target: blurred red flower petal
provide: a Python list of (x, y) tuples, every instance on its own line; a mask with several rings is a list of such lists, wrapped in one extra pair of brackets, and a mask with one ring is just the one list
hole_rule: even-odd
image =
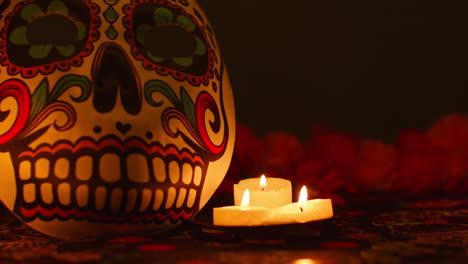
[(389, 191), (391, 188), (394, 175), (394, 170), (396, 166), (396, 151), (394, 146), (386, 144), (382, 141), (376, 140), (361, 140), (360, 145), (359, 152), (357, 157), (356, 166), (353, 179), (363, 188), (369, 191)]
[(264, 143), (263, 152), (263, 165), (267, 168), (284, 168), (292, 165), (303, 159), (304, 155), (303, 145), (297, 137), (293, 135), (288, 133), (278, 132), (271, 132), (266, 135)]
[(329, 130), (319, 126), (314, 126), (311, 128), (312, 134), (310, 140), (307, 146), (307, 151), (310, 157), (324, 162), (329, 166), (347, 170), (354, 167), (358, 150), (358, 142), (357, 138), (338, 132)]
[(272, 132), (267, 134), (264, 140), (258, 138), (252, 129), (240, 124), (237, 125), (236, 140), (231, 164), (225, 178), (217, 192), (232, 192), (232, 185), (245, 178), (258, 177), (265, 172), (270, 177), (280, 177), (292, 180), (294, 185), (308, 185), (313, 196), (323, 198), (331, 198), (337, 203), (344, 203), (343, 194), (352, 195), (374, 191), (395, 192), (399, 195), (428, 195), (436, 193), (461, 194), (468, 192), (468, 117), (460, 114), (450, 114), (438, 120), (425, 132), (415, 129), (408, 129), (401, 132), (394, 145), (377, 140), (362, 139), (315, 125), (311, 129), (311, 135), (305, 145), (295, 136), (284, 132)]
[(460, 114), (450, 114), (435, 122), (432, 127), (428, 131), (428, 136), (431, 141), (433, 145), (444, 150), (448, 150), (465, 149), (468, 147), (468, 117)]

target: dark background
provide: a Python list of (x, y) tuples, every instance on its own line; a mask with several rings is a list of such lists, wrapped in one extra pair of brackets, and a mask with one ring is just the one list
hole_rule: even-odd
[(332, 129), (364, 137), (393, 141), (399, 132), (406, 128), (428, 128), (438, 117), (451, 112), (468, 113), (468, 94), (467, 31), (468, 1), (395, 0), (391, 1), (359, 0), (304, 0), (300, 1), (256, 0), (199, 0), (214, 28), (230, 75), (235, 97), (237, 121), (251, 127), (261, 136), (269, 131), (278, 130), (294, 133), (302, 139), (308, 136), (308, 128), (313, 124), (322, 124)]

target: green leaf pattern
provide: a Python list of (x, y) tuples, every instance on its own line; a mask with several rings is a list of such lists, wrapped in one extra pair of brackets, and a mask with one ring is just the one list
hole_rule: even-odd
[(186, 116), (189, 120), (194, 126), (195, 127), (197, 123), (196, 122), (195, 109), (195, 105), (191, 98), (184, 88), (182, 87), (181, 86), (180, 96), (182, 105), (182, 109)]
[(47, 102), (49, 84), (48, 83), (47, 78), (44, 78), (39, 85), (32, 95), (31, 100), (31, 108), (30, 119), (34, 119), (34, 118), (45, 106)]
[(181, 87), (180, 94), (180, 100), (177, 96), (171, 87), (166, 83), (160, 80), (153, 80), (145, 83), (145, 98), (148, 103), (153, 106), (157, 107), (163, 105), (164, 102), (162, 101), (157, 102), (153, 100), (152, 95), (155, 93), (160, 93), (171, 102), (175, 109), (176, 109), (184, 115), (190, 123), (193, 128), (197, 128), (198, 126), (196, 120), (196, 111), (194, 102), (190, 96), (187, 92), (184, 87)]

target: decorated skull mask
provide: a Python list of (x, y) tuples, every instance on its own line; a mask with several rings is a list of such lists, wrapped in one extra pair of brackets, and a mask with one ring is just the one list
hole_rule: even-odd
[(205, 205), (224, 177), (231, 158), (234, 141), (234, 106), (232, 92), (214, 36), (207, 20), (194, 0), (8, 0), (1, 2), (0, 43), (0, 199), (11, 211), (27, 224), (41, 232), (57, 237), (76, 238), (143, 231), (148, 232), (165, 230), (189, 219)]

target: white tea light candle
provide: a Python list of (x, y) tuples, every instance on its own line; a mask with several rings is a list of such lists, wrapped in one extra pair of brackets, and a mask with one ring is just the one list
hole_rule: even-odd
[(333, 217), (333, 210), (332, 203), (331, 199), (317, 199), (307, 200), (307, 190), (305, 186), (303, 186), (300, 193), (298, 202), (294, 203), (291, 203), (281, 207), (273, 209), (270, 216), (264, 225), (294, 224), (300, 223), (304, 223), (321, 220), (327, 219)]
[(291, 182), (288, 180), (280, 178), (267, 178), (263, 175), (258, 178), (253, 178), (241, 180), (238, 184), (234, 184), (234, 205), (240, 205), (241, 199), (245, 189), (250, 189), (250, 205), (255, 206), (260, 206), (273, 208), (281, 206), (288, 204), (292, 202), (292, 191)]
[(213, 224), (220, 226), (257, 226), (264, 225), (265, 222), (267, 222), (271, 212), (270, 208), (255, 206), (250, 206), (249, 202), (250, 198), (250, 193), (249, 189), (245, 189), (241, 203), (241, 205), (233, 206), (227, 206), (223, 207), (213, 208)]
[(290, 203), (277, 207), (255, 206), (251, 206), (251, 196), (252, 192), (247, 188), (243, 192), (242, 198), (238, 205), (213, 208), (213, 224), (220, 226), (263, 226), (274, 225), (297, 224), (327, 219), (333, 217), (332, 199), (319, 199), (307, 200), (307, 188), (303, 185), (299, 197), (298, 202), (294, 203)]

